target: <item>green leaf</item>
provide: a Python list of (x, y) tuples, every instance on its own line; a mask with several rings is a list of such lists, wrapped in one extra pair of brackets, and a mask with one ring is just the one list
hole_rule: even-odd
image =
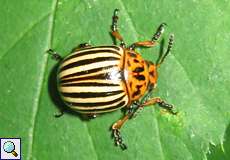
[[(23, 159), (76, 159), (87, 160), (118, 159), (191, 160), (208, 159), (212, 160), (223, 159), (215, 155), (215, 148), (209, 144), (226, 147), (224, 154), (219, 156), (229, 155), (229, 137), (224, 143), (224, 134), (229, 135), (228, 131), (230, 119), (229, 99), (230, 93), (230, 56), (229, 52), (230, 48), (230, 23), (229, 19), (230, 5), (229, 1), (211, 1), (207, 0), (197, 1), (182, 1), (170, 0), (156, 1), (149, 0), (145, 1), (123, 0), (114, 1), (110, 0), (105, 1), (99, 0), (57, 0), (49, 1), (43, 0), (38, 2), (27, 0), (20, 1), (16, 0), (1, 0), (0, 5), (0, 35), (1, 39), (0, 48), (0, 137), (22, 137), (22, 153)], [(73, 48), (81, 43), (87, 42), (95, 45), (112, 44), (113, 40), (109, 34), (112, 14), (115, 8), (120, 8), (119, 28), (127, 44), (150, 39), (160, 23), (166, 22), (168, 26), (163, 37), (166, 43), (170, 32), (175, 34), (175, 45), (172, 52), (167, 58), (159, 70), (159, 82), (154, 96), (159, 96), (175, 105), (180, 114), (174, 116), (160, 111), (159, 107), (147, 107), (134, 119), (130, 120), (122, 129), (123, 138), (129, 148), (125, 151), (121, 151), (120, 148), (114, 146), (111, 135), (110, 126), (122, 116), (122, 112), (118, 111), (102, 115), (93, 120), (87, 121), (82, 120), (79, 115), (69, 111), (62, 117), (58, 119), (54, 117), (54, 113), (58, 112), (58, 108), (61, 104), (60, 100), (56, 98), (55, 87), (56, 83), (54, 75), (57, 63), (44, 52), (49, 48), (53, 48), (63, 56), (68, 55)], [(154, 61), (158, 58), (159, 47), (144, 49), (139, 49), (144, 58)]]
[(216, 146), (212, 145), (210, 148), (210, 151), (208, 153), (208, 160), (219, 160), (217, 159), (225, 160), (229, 160), (230, 158), (230, 126), (228, 126), (228, 127), (225, 134), (225, 141), (223, 143), (219, 144)]

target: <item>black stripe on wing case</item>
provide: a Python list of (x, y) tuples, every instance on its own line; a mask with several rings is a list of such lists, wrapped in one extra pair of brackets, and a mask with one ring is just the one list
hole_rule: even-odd
[(90, 108), (86, 110), (82, 110), (74, 107), (72, 108), (75, 109), (81, 112), (82, 113), (95, 113), (106, 112), (110, 112), (110, 110), (118, 109), (124, 106), (126, 102), (124, 101), (122, 101), (122, 102), (116, 105), (111, 106), (107, 108), (95, 109), (90, 109)]
[(69, 64), (65, 66), (60, 69), (60, 72), (64, 70), (66, 70), (74, 67), (78, 67), (84, 65), (86, 65), (99, 62), (108, 61), (120, 60), (120, 58), (115, 57), (111, 57), (112, 56), (108, 57), (100, 57), (89, 59), (80, 60)]
[(122, 96), (114, 100), (103, 102), (96, 102), (82, 103), (68, 102), (66, 102), (72, 105), (70, 106), (85, 107), (94, 107), (99, 106), (112, 105), (112, 104), (122, 100), (125, 96), (125, 95)]
[(74, 54), (70, 56), (65, 59), (64, 59), (63, 63), (64, 62), (70, 59), (80, 57), (86, 55), (98, 53), (98, 54), (103, 53), (113, 53), (120, 56), (119, 52), (112, 50), (107, 49), (105, 50), (101, 49), (97, 50), (91, 50), (87, 49), (84, 51), (79, 53), (77, 52)]
[[(91, 76), (87, 76), (83, 77), (75, 78), (65, 80), (61, 80), (60, 83), (66, 83), (73, 82), (73, 83), (78, 81), (91, 80), (112, 80), (113, 77), (111, 77), (111, 73), (109, 71), (108, 73), (104, 73)], [(122, 78), (121, 74), (117, 74), (117, 77), (115, 78), (122, 80)]]
[(84, 87), (89, 86), (93, 86), (97, 87), (102, 86), (121, 86), (119, 84), (109, 83), (105, 83), (91, 82), (78, 82), (80, 83), (75, 83), (61, 84), (61, 86), (66, 87), (71, 86), (69, 87), (76, 86), (80, 86)]
[(80, 48), (75, 48), (77, 49), (79, 49), (71, 53), (83, 52), (82, 51), (88, 52), (87, 51), (97, 50), (98, 48), (99, 51), (104, 50), (110, 50), (115, 51), (111, 49), (113, 49), (117, 50), (119, 53), (120, 49), (118, 46), (97, 46), (95, 47)]
[(103, 48), (101, 49), (105, 48), (108, 49), (106, 48), (111, 48), (115, 49), (119, 51), (121, 49), (117, 46), (98, 46), (93, 48), (101, 48), (99, 49)]
[(70, 78), (76, 76), (80, 76), (88, 74), (93, 73), (100, 71), (109, 69), (115, 67), (117, 67), (117, 65), (111, 65), (107, 66), (98, 68), (90, 69), (91, 70), (86, 70), (79, 72), (74, 73), (66, 75), (62, 77), (61, 78), (61, 79)]
[(102, 92), (81, 92), (71, 93), (61, 92), (61, 93), (64, 97), (79, 98), (90, 98), (103, 97), (115, 95), (119, 94), (125, 91), (119, 90), (118, 91)]

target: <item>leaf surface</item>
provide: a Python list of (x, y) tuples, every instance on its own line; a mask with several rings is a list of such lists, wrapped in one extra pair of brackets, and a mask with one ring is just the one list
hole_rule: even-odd
[[(13, 0), (9, 1), (4, 0), (0, 2), (0, 35), (1, 39), (0, 48), (0, 92), (1, 96), (0, 103), (0, 137), (22, 137), (22, 151), (23, 159), (68, 159), (95, 160), (110, 159), (181, 160), (217, 159), (215, 153), (207, 156), (210, 144), (216, 145), (221, 144), (226, 148), (225, 153), (229, 155), (228, 137), (224, 143), (224, 134), (228, 135), (230, 111), (229, 107), (230, 85), (230, 56), (229, 52), (230, 48), (230, 23), (229, 19), (230, 5), (229, 1), (182, 1), (170, 0), (156, 1), (148, 0), (144, 2), (131, 0), (127, 1), (78, 0), (74, 1), (66, 0), (57, 0), (47, 1), (43, 0), (38, 2), (26, 0), (22, 1)], [(113, 145), (110, 130), (111, 125), (122, 116), (122, 112), (118, 111), (102, 115), (93, 120), (87, 121), (82, 120), (78, 115), (70, 112), (58, 119), (53, 116), (58, 110), (62, 103), (57, 97), (55, 75), (57, 63), (50, 58), (45, 52), (48, 48), (53, 48), (63, 56), (68, 55), (73, 48), (81, 43), (87, 42), (93, 45), (109, 45), (114, 42), (109, 34), (112, 14), (115, 8), (120, 8), (119, 29), (127, 44), (150, 39), (160, 23), (166, 22), (168, 26), (163, 37), (165, 42), (155, 48), (143, 49), (138, 49), (145, 59), (156, 61), (160, 51), (160, 47), (166, 47), (170, 32), (175, 34), (175, 44), (173, 50), (159, 70), (159, 77), (158, 86), (153, 96), (161, 97), (175, 106), (180, 113), (176, 116), (161, 111), (158, 106), (145, 108), (136, 118), (129, 121), (122, 129), (123, 138), (129, 147), (127, 151), (122, 151)], [(211, 146), (210, 152), (216, 152)]]

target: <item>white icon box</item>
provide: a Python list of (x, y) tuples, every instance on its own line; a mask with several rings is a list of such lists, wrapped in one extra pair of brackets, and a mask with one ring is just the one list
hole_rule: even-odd
[(1, 152), (0, 156), (0, 160), (20, 160), (21, 158), (21, 139), (19, 138), (0, 138)]

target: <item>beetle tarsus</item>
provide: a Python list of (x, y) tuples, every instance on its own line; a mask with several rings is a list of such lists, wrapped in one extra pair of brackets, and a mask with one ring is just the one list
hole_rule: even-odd
[(63, 116), (64, 115), (64, 111), (62, 110), (60, 110), (58, 114), (57, 112), (54, 116), (56, 117), (54, 118), (59, 118)]
[(47, 53), (51, 55), (52, 59), (56, 60), (57, 61), (61, 61), (62, 59), (62, 58), (59, 53), (58, 53), (52, 49), (50, 49), (46, 51)]
[(126, 46), (124, 40), (123, 42), (123, 37), (121, 35), (118, 30), (118, 23), (117, 25), (119, 17), (118, 16), (119, 9), (115, 9), (114, 12), (112, 19), (112, 23), (111, 28), (112, 32), (111, 33), (114, 38), (119, 40), (120, 41), (120, 45), (122, 48), (126, 48), (124, 47)]
[(93, 47), (88, 43), (83, 43), (79, 44), (76, 48), (75, 46), (72, 50), (72, 53), (80, 50), (84, 48), (88, 48)]
[(83, 43), (79, 45), (79, 48), (88, 48), (92, 46), (88, 43)]
[(171, 34), (169, 38), (168, 46), (166, 51), (162, 58), (160, 60), (158, 64), (157, 62), (157, 67), (159, 67), (164, 61), (164, 60), (169, 53), (171, 52), (174, 40), (174, 34)]
[(173, 107), (174, 109), (173, 105), (169, 104), (164, 101), (160, 101), (162, 102), (158, 102), (158, 103), (160, 106), (161, 107), (165, 109), (170, 113), (174, 115), (176, 115), (178, 112), (173, 111)]
[(161, 23), (157, 30), (157, 31), (154, 35), (152, 39), (153, 42), (157, 41), (161, 36), (162, 35), (164, 31), (164, 27), (168, 25), (165, 23)]
[(112, 31), (117, 31), (118, 30), (117, 27), (118, 15), (119, 9), (115, 9), (114, 12), (114, 14), (112, 18), (113, 22), (112, 20), (112, 26), (111, 27)]
[(114, 140), (116, 145), (121, 147), (122, 150), (126, 150), (127, 148), (127, 144), (126, 146), (123, 142), (123, 139), (122, 138), (119, 130), (117, 129), (113, 129), (113, 134)]

